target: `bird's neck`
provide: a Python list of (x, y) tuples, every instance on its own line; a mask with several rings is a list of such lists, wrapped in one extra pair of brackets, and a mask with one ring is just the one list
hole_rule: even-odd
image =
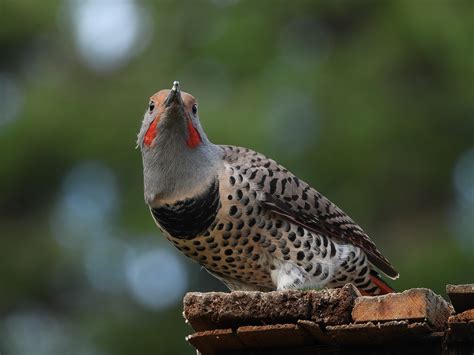
[(211, 143), (207, 139), (200, 145), (192, 149), (187, 146), (186, 143), (178, 139), (172, 139), (170, 140), (162, 139), (151, 149), (143, 151), (144, 181), (144, 187), (145, 201), (152, 207), (195, 196), (203, 191), (214, 179), (222, 162), (222, 150), (217, 146)]

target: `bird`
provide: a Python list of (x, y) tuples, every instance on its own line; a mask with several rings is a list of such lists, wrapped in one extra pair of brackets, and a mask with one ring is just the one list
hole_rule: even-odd
[(399, 274), (361, 227), (342, 210), (314, 188), (275, 161), (251, 149), (228, 145), (218, 145), (210, 142), (200, 122), (197, 99), (181, 90), (179, 81), (174, 81), (171, 89), (161, 90), (150, 97), (138, 136), (137, 145), (142, 153), (144, 188), (144, 199), (157, 226), (165, 237), (182, 253), (199, 264), (228, 287), (230, 291), (272, 291), (276, 290), (337, 288), (351, 282), (364, 295), (377, 295), (395, 292), (382, 278), (381, 273), (392, 279), (398, 278)]

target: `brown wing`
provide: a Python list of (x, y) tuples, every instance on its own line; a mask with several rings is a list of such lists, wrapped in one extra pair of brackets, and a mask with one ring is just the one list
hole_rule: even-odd
[(303, 181), (299, 179), (282, 166), (260, 154), (248, 149), (229, 146), (221, 146), (224, 150), (224, 159), (231, 165), (238, 166), (240, 171), (245, 175), (251, 184), (256, 184), (257, 189), (260, 193), (259, 198), (263, 206), (284, 218), (314, 232), (331, 236), (360, 247), (366, 254), (370, 262), (391, 278), (397, 278), (399, 274), (390, 263), (377, 249), (375, 245), (358, 224), (351, 219), (348, 215), (320, 193)]

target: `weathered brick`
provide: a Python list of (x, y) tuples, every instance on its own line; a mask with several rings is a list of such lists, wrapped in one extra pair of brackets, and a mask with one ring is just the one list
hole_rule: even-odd
[(356, 299), (352, 313), (353, 320), (357, 323), (370, 322), (379, 322), (397, 320), (406, 320), (410, 322), (423, 322), (425, 321), (435, 329), (444, 329), (448, 318), (452, 312), (452, 308), (445, 300), (428, 289), (419, 288), (405, 291), (401, 293), (396, 293), (373, 297), (360, 297)]
[(446, 291), (453, 305), (456, 312), (458, 313), (463, 312), (470, 309), (474, 309), (474, 284), (467, 284), (463, 285), (446, 285)]
[(405, 320), (400, 321), (392, 321), (381, 323), (375, 323), (371, 322), (333, 326), (328, 326), (325, 330), (328, 337), (332, 339), (334, 343), (341, 345), (381, 345), (394, 344), (399, 341), (405, 342), (418, 341), (431, 336), (432, 330), (430, 326), (424, 322), (410, 323)]
[(312, 320), (316, 322), (330, 325), (343, 324), (351, 321), (351, 311), (355, 299), (360, 293), (351, 285), (347, 285), (342, 288), (336, 289), (327, 289), (319, 291), (301, 291), (293, 290), (269, 292), (265, 293), (259, 292), (204, 293), (188, 293), (184, 299), (184, 316), (194, 330), (199, 331), (222, 328), (236, 328), (247, 325), (286, 324), (291, 323), (296, 324), (298, 320)]
[(297, 325), (293, 324), (280, 324), (276, 325), (254, 326), (245, 326), (237, 328), (237, 335), (243, 344), (250, 348), (286, 347), (295, 347), (307, 345), (313, 342), (309, 334)]
[[(474, 309), (471, 309), (449, 317), (448, 321), (449, 331), (449, 335), (448, 339), (451, 341), (466, 341), (474, 342)], [(474, 344), (471, 342), (473, 349), (472, 348), (474, 354)]]
[(186, 337), (186, 340), (193, 346), (203, 355), (211, 355), (220, 352), (225, 351), (242, 349), (244, 346), (233, 331), (232, 329), (218, 329), (216, 330), (211, 330), (200, 332), (195, 333)]

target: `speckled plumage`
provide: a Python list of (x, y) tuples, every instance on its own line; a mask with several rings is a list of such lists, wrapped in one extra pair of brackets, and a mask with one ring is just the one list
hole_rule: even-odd
[[(249, 149), (221, 145), (222, 153), (222, 163), (218, 176), (221, 206), (212, 225), (203, 233), (192, 238), (172, 236), (164, 230), (165, 235), (182, 252), (199, 263), (233, 290), (272, 290), (276, 289), (338, 287), (350, 281), (364, 291), (377, 294), (378, 290), (369, 277), (370, 265), (365, 252), (359, 247), (354, 245), (342, 235), (338, 238), (304, 227), (304, 221), (294, 221), (292, 217), (276, 212), (269, 204), (269, 197), (282, 202), (289, 208), (295, 209), (297, 213), (328, 221), (331, 216), (336, 215), (333, 219), (337, 227), (346, 230), (351, 226), (361, 233), (363, 232), (349, 217), (323, 196), (273, 161)], [(364, 233), (364, 244), (372, 245), (371, 251), (377, 249)]]
[[(340, 209), (321, 194), (274, 161), (250, 149), (228, 146), (213, 145), (205, 139), (202, 146), (212, 153), (206, 178), (200, 178), (186, 190), (183, 186), (179, 191), (167, 191), (166, 198), (158, 198), (153, 194), (147, 200), (156, 222), (166, 237), (183, 253), (196, 261), (233, 290), (256, 290), (267, 291), (277, 289), (339, 287), (350, 281), (367, 294), (377, 294), (382, 292), (374, 266), (394, 279), (399, 275), (376, 248), (374, 244), (360, 227)], [(146, 191), (153, 191), (152, 186), (146, 186)]]

